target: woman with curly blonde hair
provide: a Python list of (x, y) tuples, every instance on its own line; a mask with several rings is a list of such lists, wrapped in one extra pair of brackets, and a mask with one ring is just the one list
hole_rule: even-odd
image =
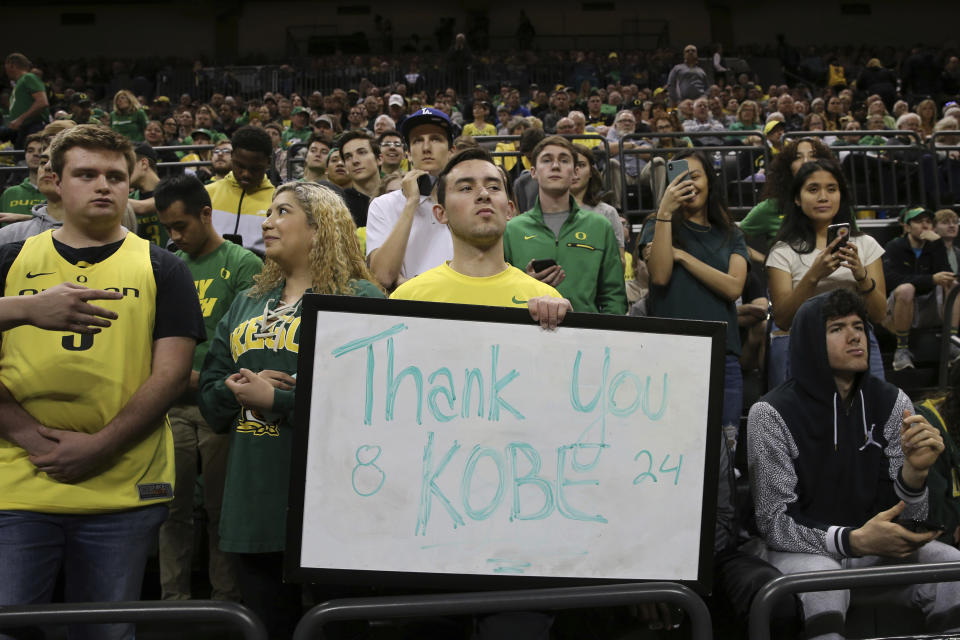
[(147, 116), (136, 97), (129, 90), (120, 90), (115, 95), (113, 101), (113, 109), (110, 115), (110, 123), (111, 129), (127, 137), (134, 142), (144, 142), (144, 134), (148, 121)]
[(291, 465), (295, 391), (303, 293), (311, 293), (384, 297), (367, 268), (356, 238), (356, 228), (344, 201), (331, 190), (315, 183), (288, 182), (277, 189), (263, 224), (266, 263), (251, 289), (237, 297), (219, 324), (200, 375), (198, 401), (202, 414), (215, 432), (232, 432), (220, 521), (220, 549), (235, 555), (242, 601), (265, 621), (270, 637), (290, 637), (301, 614), (299, 586), (283, 583), (282, 576), (289, 469)]

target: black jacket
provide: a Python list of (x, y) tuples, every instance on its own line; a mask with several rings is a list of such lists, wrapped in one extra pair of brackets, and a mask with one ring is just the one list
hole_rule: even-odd
[(840, 557), (853, 555), (849, 540), (850, 532), (901, 499), (909, 504), (904, 517), (924, 517), (927, 508), (926, 489), (915, 491), (905, 486), (899, 473), (904, 459), (898, 436), (904, 409), (910, 408), (909, 399), (899, 389), (870, 375), (869, 370), (859, 375), (846, 402), (840, 398), (828, 360), (826, 341), (826, 319), (821, 316), (823, 305), (829, 293), (814, 296), (800, 307), (791, 328), (790, 353), (793, 377), (764, 396), (749, 410), (748, 431), (750, 475), (758, 527), (770, 547), (781, 551), (811, 553)]
[(901, 284), (908, 283), (914, 285), (917, 294), (926, 294), (934, 289), (933, 274), (944, 271), (951, 272), (943, 241), (925, 242), (919, 258), (915, 254), (906, 236), (900, 236), (886, 244), (883, 259), (883, 268), (887, 291), (891, 292)]

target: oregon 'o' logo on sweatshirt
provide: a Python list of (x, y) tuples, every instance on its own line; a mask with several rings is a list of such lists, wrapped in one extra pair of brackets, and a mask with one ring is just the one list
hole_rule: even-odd
[(248, 433), (257, 436), (265, 436), (279, 437), (279, 430), (277, 425), (266, 422), (262, 416), (255, 410), (244, 408), (242, 414), (242, 418), (237, 422), (236, 431), (240, 433)]

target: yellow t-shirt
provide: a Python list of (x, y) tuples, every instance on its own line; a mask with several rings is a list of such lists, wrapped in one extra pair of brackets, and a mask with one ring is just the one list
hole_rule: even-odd
[(483, 127), (479, 128), (472, 122), (465, 125), (463, 129), (463, 135), (469, 135), (474, 137), (481, 136), (494, 136), (498, 133), (496, 127), (490, 123), (485, 123)]
[[(101, 262), (70, 264), (55, 249), (50, 230), (28, 239), (9, 269), (3, 296), (32, 295), (63, 282), (75, 282), (94, 289), (110, 289), (124, 293), (121, 300), (100, 300), (96, 304), (117, 312), (118, 318), (96, 335), (42, 330), (32, 326), (20, 326), (4, 332), (0, 348), (0, 380), (29, 415), (50, 428), (89, 433), (98, 432), (116, 416), (151, 373), (157, 285), (150, 258), (150, 243), (130, 232), (116, 252)], [(172, 436), (166, 418), (149, 435), (111, 462), (109, 467), (82, 482), (67, 484), (54, 481), (29, 462), (26, 450), (0, 438), (0, 508), (51, 513), (101, 513), (154, 504), (172, 498), (174, 463)]]
[(403, 283), (389, 297), (394, 299), (526, 308), (529, 299), (542, 296), (563, 297), (557, 290), (511, 265), (497, 275), (485, 277), (473, 277), (462, 274), (452, 269), (447, 262), (417, 276)]
[(588, 148), (592, 148), (597, 147), (603, 145), (603, 141), (598, 138), (575, 138), (571, 140), (574, 144), (579, 144)]

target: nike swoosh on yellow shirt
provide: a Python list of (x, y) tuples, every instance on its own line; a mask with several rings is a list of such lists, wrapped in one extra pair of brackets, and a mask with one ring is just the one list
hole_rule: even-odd
[(528, 240), (536, 237), (536, 234), (532, 235), (524, 235), (524, 240)]
[(512, 302), (515, 304), (523, 304), (528, 303), (528, 300), (523, 300), (519, 299), (515, 296), (512, 297)]

